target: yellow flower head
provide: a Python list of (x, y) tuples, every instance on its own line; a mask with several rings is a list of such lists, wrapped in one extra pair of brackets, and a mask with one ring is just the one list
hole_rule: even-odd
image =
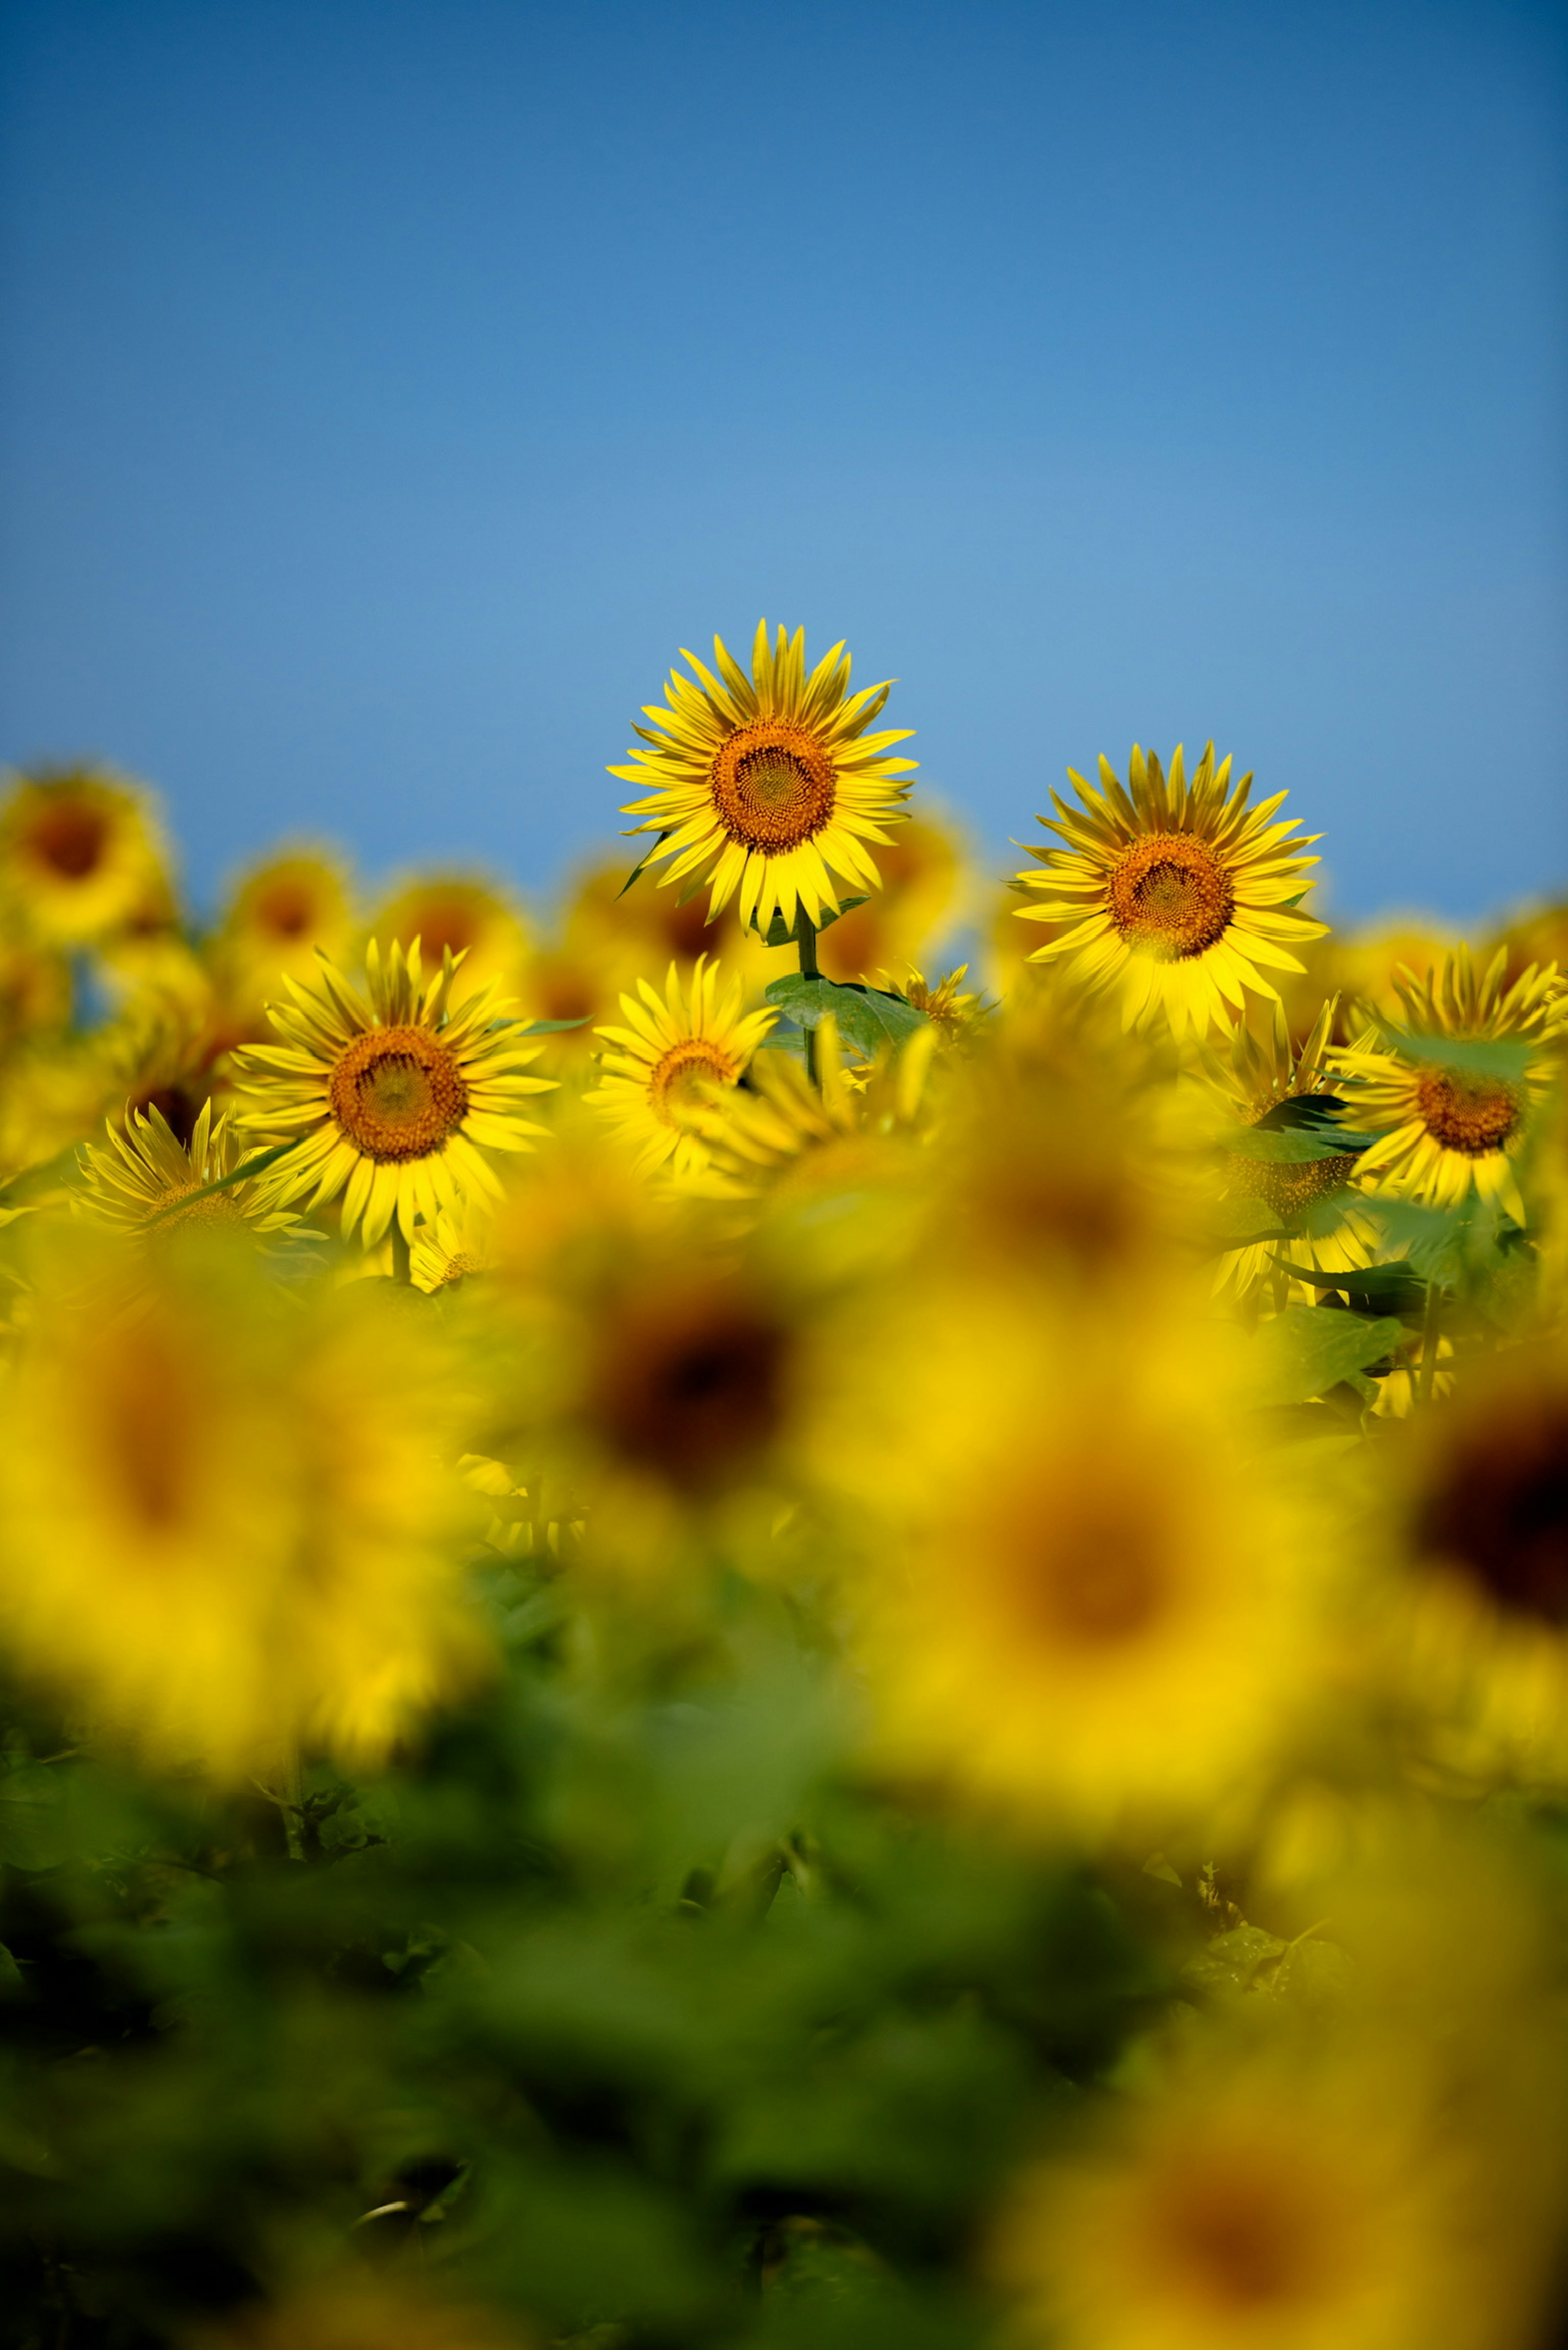
[[(1362, 1161), (1362, 1173), (1389, 1190), (1438, 1207), (1457, 1206), (1473, 1192), (1526, 1222), (1515, 1166), (1529, 1137), (1534, 1117), (1556, 1074), (1568, 1006), (1555, 966), (1528, 968), (1511, 986), (1504, 987), (1507, 950), (1501, 947), (1480, 974), (1467, 947), (1459, 946), (1422, 981), (1407, 970), (1398, 987), (1406, 1018), (1404, 1031), (1381, 1024), (1340, 1057), (1343, 1069), (1354, 1081), (1356, 1123), (1385, 1131)], [(1517, 1048), (1506, 1073), (1474, 1050), (1490, 1045)], [(1450, 1063), (1441, 1054), (1447, 1039), (1458, 1047)]]
[(425, 959), (435, 963), (449, 951), (454, 962), (463, 961), (466, 983), (475, 986), (494, 980), (508, 994), (514, 991), (528, 951), (528, 937), (517, 910), (501, 891), (486, 882), (460, 875), (439, 872), (412, 879), (382, 905), (370, 927), (375, 937), (408, 946), (419, 941)]
[(1195, 1818), (1262, 1767), (1299, 1702), (1314, 1648), (1311, 1581), (1302, 1574), (1304, 1512), (1294, 1512), (1241, 1426), (1225, 1337), (1147, 1291), (1134, 1326), (1106, 1298), (1083, 1314), (1064, 1313), (1043, 1294), (1009, 1298), (972, 1283), (899, 1314), (884, 1305), (878, 1330), (822, 1395), (824, 1448), (883, 1532), (872, 1540), (861, 1647), (879, 1752), (899, 1766), (944, 1780), (985, 1805), (1054, 1832)]
[[(1257, 1202), (1261, 1221), (1294, 1228), (1288, 1243), (1273, 1238), (1231, 1250), (1221, 1257), (1216, 1287), (1241, 1298), (1251, 1295), (1266, 1284), (1283, 1279), (1280, 1257), (1319, 1271), (1338, 1271), (1367, 1265), (1380, 1238), (1375, 1224), (1356, 1211), (1353, 1189), (1360, 1165), (1358, 1150), (1334, 1150), (1314, 1159), (1276, 1159), (1232, 1149), (1223, 1152), (1219, 1178), (1228, 1200)], [(1293, 1041), (1281, 1003), (1262, 1007), (1251, 1024), (1238, 1022), (1224, 1055), (1203, 1054), (1196, 1066), (1201, 1091), (1226, 1122), (1287, 1136), (1303, 1131), (1329, 1144), (1336, 1119), (1351, 1131), (1358, 1127), (1359, 1097), (1335, 1093), (1336, 1073), (1331, 1044), (1340, 1000), (1334, 996), (1323, 1004), (1300, 1045)], [(1324, 1105), (1315, 1122), (1309, 1116), (1314, 1104)]]
[(1271, 998), (1278, 992), (1263, 970), (1301, 971), (1294, 948), (1324, 934), (1324, 927), (1294, 909), (1315, 859), (1301, 855), (1312, 841), (1293, 838), (1299, 820), (1271, 821), (1286, 795), (1250, 806), (1251, 774), (1232, 787), (1229, 757), (1216, 768), (1210, 743), (1189, 784), (1179, 745), (1168, 778), (1156, 756), (1133, 746), (1127, 790), (1102, 756), (1099, 790), (1069, 768), (1081, 805), (1075, 808), (1053, 792), (1058, 817), (1040, 820), (1066, 845), (1029, 850), (1045, 869), (1016, 877), (1044, 901), (1017, 910), (1019, 918), (1069, 926), (1029, 958), (1034, 962), (1066, 954), (1079, 982), (1119, 995), (1125, 1026), (1163, 1014), (1178, 1035), (1231, 1025), (1228, 1006), (1243, 1007), (1248, 989)]
[(1475, 1742), (1477, 1761), (1561, 1786), (1568, 1782), (1568, 1344), (1559, 1336), (1466, 1365), (1451, 1396), (1410, 1420), (1390, 1461), (1394, 1521), (1388, 1548), (1404, 1564), (1392, 1631), (1395, 1669), (1424, 1706)]
[(687, 988), (672, 962), (662, 1001), (646, 980), (639, 982), (638, 996), (621, 995), (625, 1025), (601, 1026), (596, 1032), (609, 1047), (600, 1055), (604, 1079), (586, 1098), (637, 1147), (639, 1165), (648, 1171), (666, 1168), (678, 1179), (701, 1175), (710, 1162), (702, 1133), (714, 1091), (735, 1086), (777, 1015), (766, 1009), (742, 1014), (739, 980), (720, 990), (720, 965), (699, 959)]
[(314, 971), (317, 948), (335, 958), (347, 951), (352, 920), (348, 878), (338, 858), (327, 849), (303, 846), (283, 850), (244, 872), (234, 886), (209, 952), (221, 985), (242, 1014), (254, 1016), (266, 999), (275, 996), (283, 974), (306, 979)]
[(208, 1229), (130, 1270), (118, 1255), (82, 1267), (78, 1236), (68, 1278), (41, 1282), (28, 1329), (7, 1369), (0, 1448), (0, 1636), (21, 1668), (162, 1762), (199, 1760), (222, 1778), (269, 1772), (293, 1739), (357, 1762), (375, 1761), (433, 1704), (483, 1670), (487, 1648), (462, 1594), (458, 1547), (470, 1504), (443, 1457), (452, 1444), (450, 1365), (429, 1329), (376, 1283), (286, 1294), (222, 1233)]
[(82, 1146), (84, 1185), (78, 1198), (88, 1213), (140, 1240), (155, 1242), (204, 1224), (246, 1227), (262, 1233), (296, 1227), (299, 1217), (278, 1207), (257, 1178), (242, 1180), (205, 1198), (193, 1196), (231, 1176), (252, 1151), (240, 1144), (227, 1112), (214, 1123), (210, 1100), (198, 1113), (189, 1146), (181, 1143), (156, 1105), (145, 1113), (131, 1107), (122, 1126), (108, 1121), (108, 1148)]
[(1016, 2343), (1061, 2350), (1524, 2350), (1538, 2338), (1542, 2245), (1522, 2244), (1502, 2205), (1501, 2168), (1486, 2138), (1466, 2142), (1465, 2117), (1360, 2040), (1323, 2046), (1299, 2033), (1278, 2046), (1192, 2049), (1173, 2079), (1102, 2117), (1102, 2126), (1079, 2151), (1034, 2167), (1017, 2185), (992, 2241), (992, 2268), (1017, 2304)]
[(672, 671), (665, 708), (646, 707), (653, 727), (635, 729), (646, 747), (628, 752), (637, 764), (608, 771), (624, 781), (655, 790), (621, 811), (642, 818), (632, 831), (660, 836), (649, 858), (670, 861), (659, 883), (711, 879), (711, 910), (717, 914), (738, 891), (741, 918), (765, 934), (775, 910), (790, 927), (800, 907), (813, 924), (846, 893), (877, 889), (880, 877), (865, 844), (888, 845), (886, 829), (910, 787), (898, 779), (918, 763), (886, 754), (909, 730), (867, 733), (891, 691), (887, 683), (849, 694), (850, 661), (840, 642), (807, 675), (802, 629), (790, 639), (782, 626), (771, 650), (765, 620), (758, 624), (749, 680), (718, 638), (713, 644), (717, 676), (687, 652), (696, 681)]
[(0, 812), (0, 885), (12, 899), (26, 928), (44, 942), (74, 948), (97, 941), (162, 902), (167, 891), (161, 847), (150, 800), (119, 779), (84, 770), (34, 779), (20, 778)]
[(521, 1101), (553, 1083), (518, 1074), (539, 1052), (518, 1022), (502, 1017), (494, 983), (448, 1010), (455, 967), (449, 956), (434, 982), (424, 982), (417, 941), (407, 954), (395, 945), (385, 965), (373, 941), (367, 955), (368, 1000), (358, 993), (324, 956), (317, 989), (288, 982), (294, 1003), (268, 1009), (283, 1045), (244, 1048), (234, 1055), (237, 1088), (254, 1103), (240, 1122), (253, 1133), (273, 1140), (298, 1139), (297, 1147), (270, 1179), (280, 1201), (309, 1196), (312, 1209), (344, 1193), (343, 1227), (373, 1247), (395, 1218), (405, 1239), (472, 1191), (499, 1195), (500, 1187), (483, 1152), (527, 1150), (542, 1129), (521, 1116)]

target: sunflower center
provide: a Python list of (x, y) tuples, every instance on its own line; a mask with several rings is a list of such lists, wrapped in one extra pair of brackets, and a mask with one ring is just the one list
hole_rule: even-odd
[(281, 880), (272, 883), (256, 903), (255, 913), (258, 927), (279, 938), (298, 939), (313, 927), (316, 899), (306, 885), (301, 881)]
[(736, 1063), (708, 1038), (686, 1038), (669, 1049), (652, 1069), (649, 1081), (649, 1103), (656, 1116), (668, 1125), (686, 1132), (692, 1130), (698, 1114), (706, 1107), (706, 1089), (714, 1084), (732, 1085), (740, 1075)]
[(1429, 1136), (1444, 1148), (1469, 1157), (1480, 1157), (1502, 1147), (1516, 1130), (1521, 1113), (1521, 1097), (1515, 1088), (1497, 1078), (1468, 1071), (1440, 1067), (1422, 1077), (1417, 1093), (1417, 1111)]
[(427, 1157), (439, 1149), (462, 1122), (469, 1107), (468, 1090), (452, 1055), (428, 1029), (405, 1025), (371, 1030), (355, 1038), (340, 1056), (329, 1077), (329, 1097), (332, 1113), (344, 1134), (363, 1154), (378, 1161), (395, 1162)]
[(43, 809), (32, 824), (30, 837), (35, 855), (63, 879), (81, 880), (95, 870), (102, 857), (109, 829), (104, 815), (90, 806), (72, 800), (62, 800)]
[(1168, 1589), (1156, 1527), (1139, 1512), (1123, 1506), (1114, 1496), (1083, 1496), (1047, 1503), (1044, 1522), (1028, 1528), (1015, 1549), (1015, 1575), (1024, 1616), (1049, 1646), (1103, 1652), (1135, 1642), (1165, 1611)]
[(598, 1408), (607, 1432), (622, 1454), (691, 1491), (735, 1479), (774, 1436), (781, 1417), (785, 1336), (774, 1323), (745, 1304), (718, 1295), (668, 1305), (661, 1315), (650, 1310), (619, 1330), (607, 1358)]
[(1421, 1548), (1455, 1563), (1506, 1610), (1561, 1626), (1568, 1623), (1568, 1409), (1560, 1399), (1543, 1399), (1529, 1408), (1518, 1398), (1507, 1413), (1494, 1413), (1465, 1443), (1446, 1451), (1444, 1475), (1422, 1512), (1417, 1534)]
[(1258, 1199), (1267, 1204), (1283, 1223), (1343, 1192), (1356, 1167), (1356, 1154), (1334, 1153), (1309, 1161), (1292, 1164), (1255, 1159), (1241, 1153), (1227, 1154), (1225, 1165), (1226, 1188), (1232, 1196)]
[(1229, 874), (1208, 844), (1189, 835), (1152, 834), (1126, 848), (1110, 875), (1107, 909), (1118, 931), (1129, 949), (1165, 962), (1200, 955), (1221, 940), (1235, 912), (1235, 895)]
[(1249, 2176), (1227, 2167), (1221, 2174), (1191, 2176), (1174, 2186), (1170, 2202), (1161, 2216), (1166, 2254), (1186, 2275), (1197, 2295), (1220, 2311), (1241, 2313), (1314, 2296), (1325, 2282), (1323, 2254), (1331, 2248), (1321, 2241), (1321, 2216), (1303, 2208), (1298, 2183)]
[(815, 734), (788, 721), (766, 720), (741, 728), (726, 741), (712, 762), (710, 781), (714, 809), (731, 839), (765, 856), (783, 855), (813, 838), (832, 817), (836, 799), (836, 776), (833, 764)]
[[(155, 1239), (179, 1229), (187, 1229), (195, 1224), (243, 1224), (245, 1219), (232, 1192), (218, 1192), (198, 1197), (203, 1187), (193, 1182), (165, 1193), (151, 1211), (159, 1219), (150, 1228)], [(184, 1205), (172, 1204), (178, 1201), (186, 1201)]]

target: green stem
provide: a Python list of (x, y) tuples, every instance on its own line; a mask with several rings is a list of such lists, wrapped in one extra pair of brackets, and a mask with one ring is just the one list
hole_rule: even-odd
[[(798, 951), (800, 973), (805, 977), (815, 979), (821, 977), (816, 952), (817, 930), (805, 916), (803, 907), (798, 907), (794, 931)], [(805, 1062), (808, 1077), (815, 1083), (818, 1082), (816, 1039), (815, 1027), (805, 1028)]]
[(1428, 1281), (1423, 1330), (1417, 1401), (1424, 1404), (1430, 1400), (1433, 1394), (1437, 1366), (1438, 1326), (1438, 1285), (1436, 1281)]
[(389, 1232), (392, 1257), (392, 1280), (406, 1285), (411, 1285), (411, 1255), (410, 1243), (404, 1234), (399, 1221), (394, 1217)]
[(285, 1760), (282, 1809), (288, 1856), (292, 1861), (303, 1862), (305, 1857), (303, 1825), (304, 1788), (302, 1761), (297, 1744), (291, 1742)]

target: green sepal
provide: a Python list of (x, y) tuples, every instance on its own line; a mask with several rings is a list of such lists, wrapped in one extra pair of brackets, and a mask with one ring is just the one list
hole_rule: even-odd
[(791, 972), (769, 983), (764, 992), (767, 1000), (802, 1028), (814, 1029), (827, 1016), (835, 1017), (842, 1037), (868, 1058), (886, 1044), (900, 1044), (927, 1023), (926, 1015), (902, 997), (857, 983), (842, 983)]
[(656, 857), (673, 827), (670, 827), (657, 835), (652, 844), (631, 871), (617, 894), (616, 903), (627, 893), (649, 865)]
[(829, 927), (845, 914), (868, 901), (866, 894), (846, 899), (836, 909), (826, 911), (819, 921), (812, 922), (805, 917), (804, 908), (798, 908), (794, 922), (785, 926), (781, 913), (776, 909), (773, 915), (766, 934), (762, 934), (753, 911), (749, 925), (772, 948), (797, 941), (801, 925), (818, 933)]

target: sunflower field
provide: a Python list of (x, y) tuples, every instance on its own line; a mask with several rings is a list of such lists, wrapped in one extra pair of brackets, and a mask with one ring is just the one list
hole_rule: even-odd
[[(1568, 914), (1546, 905), (1469, 944), (1409, 924), (1340, 939), (1312, 913), (1313, 839), (1210, 747), (1072, 771), (1011, 883), (977, 879), (956, 827), (921, 806), (884, 687), (761, 627), (749, 660), (685, 657), (620, 767), (632, 836), (543, 912), (460, 870), (365, 889), (328, 849), (286, 843), (240, 878), (210, 926), (184, 908), (151, 795), (101, 769), (12, 777), (0, 814), (0, 2344), (41, 2350), (1547, 2350), (1568, 2340)], [(956, 931), (978, 944), (943, 975), (931, 948)]]

